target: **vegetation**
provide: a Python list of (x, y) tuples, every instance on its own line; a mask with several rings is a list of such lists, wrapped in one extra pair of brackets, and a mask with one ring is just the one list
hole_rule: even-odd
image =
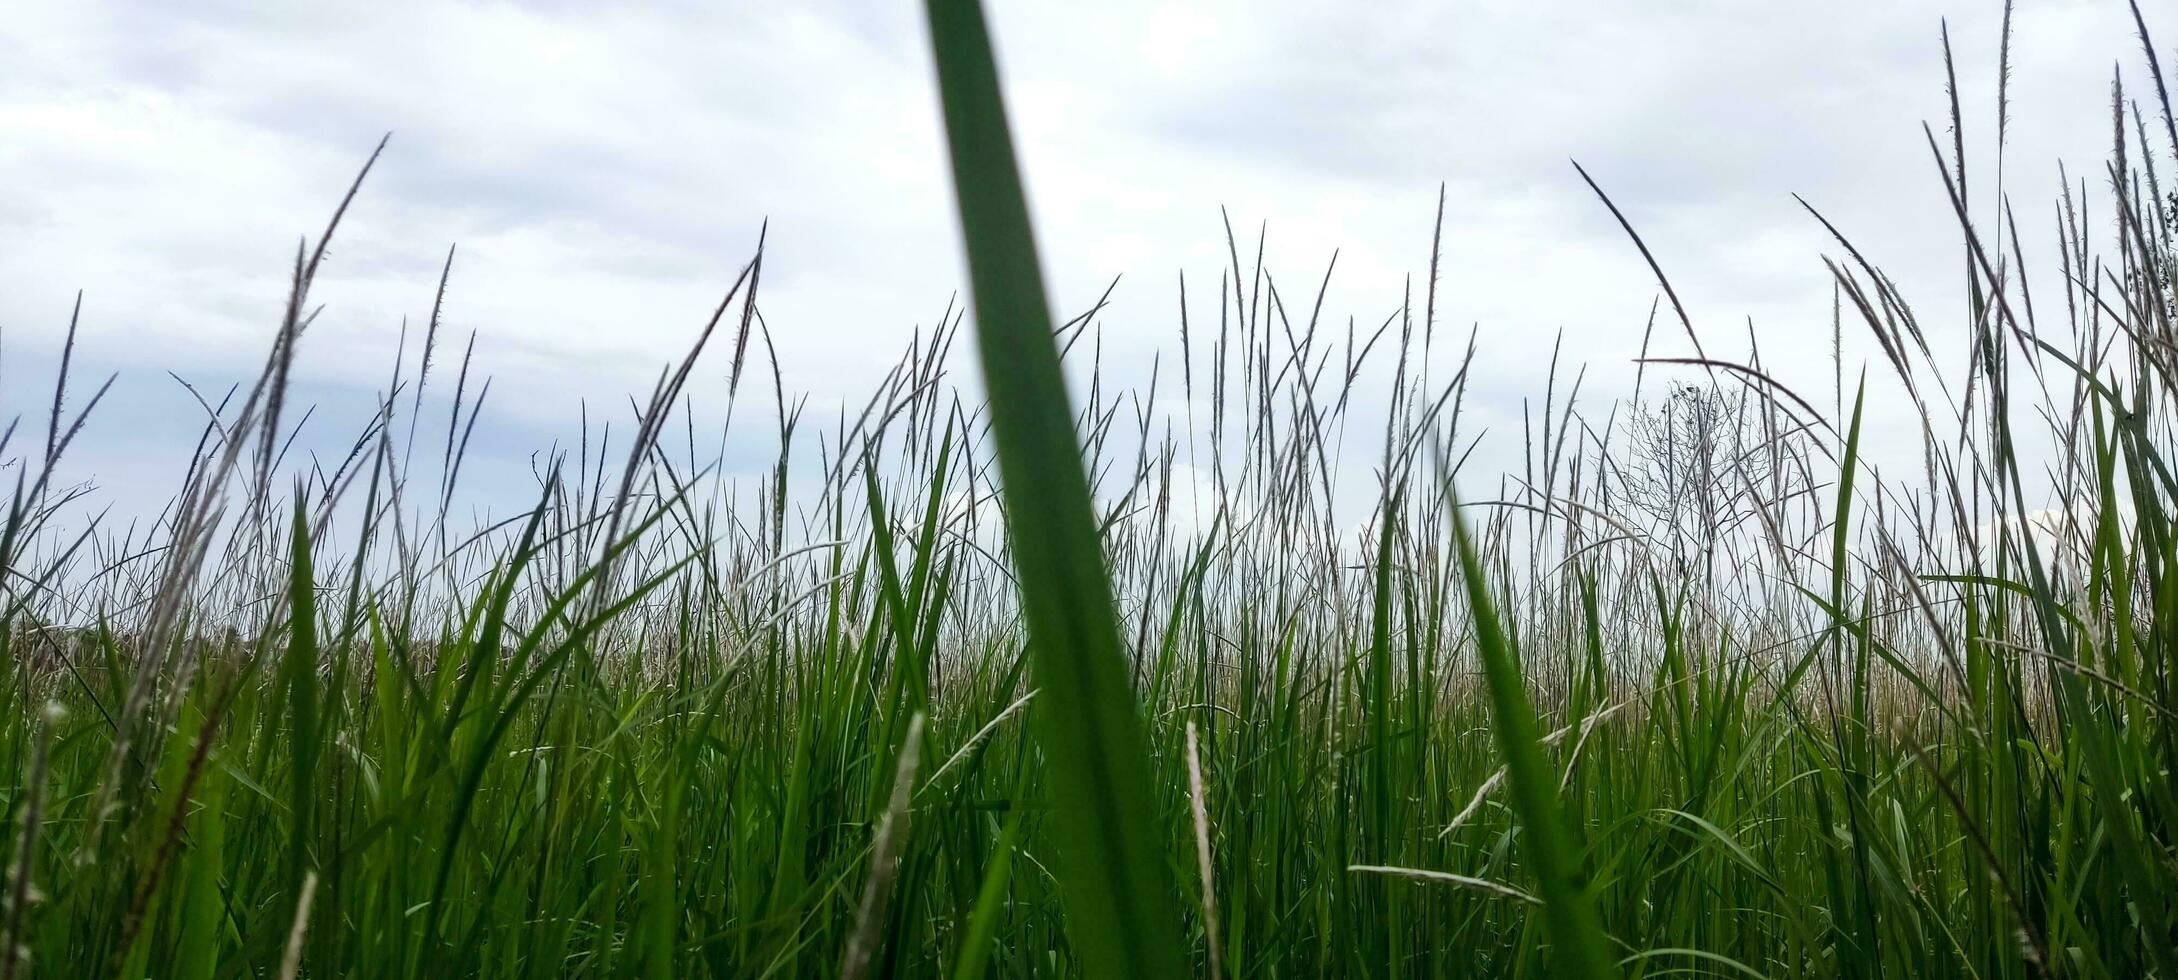
[[(819, 976), (2178, 976), (2178, 425), (2178, 206), (2157, 206), (2178, 139), (2167, 95), (2114, 97), (2106, 230), (2090, 225), (2084, 185), (2057, 202), (2057, 268), (2030, 270), (2011, 209), (1978, 216), (1960, 139), (1927, 139), (1962, 240), (1966, 307), (1940, 328), (1831, 223), (1840, 330), (1867, 331), (1884, 360), (1824, 410), (1773, 380), (1759, 352), (1706, 354), (1655, 258), (1666, 320), (1698, 353), (1644, 361), (1670, 393), (1595, 412), (1556, 371), (1525, 433), (1526, 463), (1483, 500), (1462, 468), (1480, 435), (1463, 412), (1474, 348), (1437, 345), (1435, 275), (1377, 328), (1339, 331), (1229, 236), (1215, 307), (1180, 290), (1178, 370), (1119, 392), (1096, 369), (1099, 306), (1052, 328), (980, 11), (930, 3), (989, 402), (964, 400), (947, 373), (963, 312), (918, 335), (863, 409), (813, 437), (772, 363), (777, 461), (750, 485), (678, 441), (700, 355), (731, 342), (727, 398), (756, 377), (761, 245), (684, 357), (662, 374), (618, 450), (602, 432), (541, 458), (535, 507), (484, 528), (454, 527), (453, 499), (478, 395), (461, 364), (450, 419), (421, 419), (441, 337), (435, 310), (414, 363), (398, 359), (376, 415), (338, 465), (291, 466), (287, 376), (308, 330), (319, 264), (357, 189), (295, 263), (292, 292), (260, 377), (217, 400), (176, 499), (152, 525), (112, 529), (56, 473), (99, 397), (73, 405), (64, 363), (46, 424), (0, 428), (15, 486), (0, 535), (1, 976)], [(1920, 467), (1887, 475), (1861, 454), (1866, 391), (1892, 385), (1918, 413)], [(1339, 479), (1358, 457), (1374, 462), (1375, 486)]]

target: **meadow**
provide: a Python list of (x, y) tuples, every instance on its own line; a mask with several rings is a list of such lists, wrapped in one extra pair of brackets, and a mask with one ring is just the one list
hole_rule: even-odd
[[(686, 353), (667, 367), (627, 422), (541, 456), (534, 506), (481, 528), (462, 523), (458, 473), (481, 398), (433, 312), (344, 458), (293, 459), (289, 371), (308, 351), (312, 285), (340, 223), (367, 209), (370, 165), (302, 252), (260, 374), (206, 403), (210, 420), (168, 509), (125, 530), (97, 521), (96, 492), (64, 478), (68, 445), (97, 415), (99, 387), (60, 370), (47, 415), (0, 428), (14, 483), (0, 536), (0, 977), (1258, 977), (2178, 977), (2178, 426), (2178, 201), (2167, 190), (2178, 130), (2142, 23), (2148, 93), (2114, 92), (2109, 162), (2037, 209), (1993, 209), (1964, 151), (1962, 111), (1928, 131), (1928, 184), (1956, 216), (1966, 303), (1916, 306), (1856, 243), (1826, 219), (1837, 332), (1873, 341), (1879, 360), (1834, 364), (1834, 390), (1798, 393), (1774, 380), (1757, 348), (1704, 346), (1657, 256), (1625, 225), (1663, 292), (1641, 348), (1645, 389), (1615, 404), (1586, 403), (1571, 359), (1528, 408), (1518, 473), (1465, 469), (1480, 433), (1466, 413), (1475, 335), (1440, 323), (1436, 255), (1390, 319), (1353, 328), (1323, 316), (1317, 279), (1281, 280), (1228, 228), (1230, 267), (1176, 300), (1177, 340), (1150, 384), (1120, 388), (1096, 371), (1098, 309), (1055, 322), (1044, 292), (985, 29), (975, 4), (929, 4), (974, 304), (917, 333), (860, 410), (821, 421), (785, 389), (759, 311), (761, 247)], [(774, 425), (776, 463), (758, 479), (726, 482), (685, 406), (724, 387), (739, 426)], [(1880, 474), (1862, 458), (1868, 392), (1882, 385), (1913, 406), (1919, 465)], [(980, 359), (987, 398), (954, 382), (963, 355)], [(2051, 242), (2056, 264), (2030, 265), (2022, 233)], [(422, 416), (426, 391), (453, 393), (451, 417)]]

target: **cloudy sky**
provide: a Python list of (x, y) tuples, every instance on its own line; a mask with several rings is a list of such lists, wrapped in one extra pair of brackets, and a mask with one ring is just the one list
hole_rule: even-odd
[[(214, 390), (250, 373), (276, 325), (297, 238), (316, 231), (381, 133), (394, 136), (338, 239), (316, 295), (328, 308), (303, 348), (300, 376), (330, 435), (355, 431), (384, 381), (403, 321), (422, 323), (447, 246), (458, 243), (447, 322), (459, 338), (475, 331), (478, 370), (495, 378), (479, 451), (505, 462), (571, 433), (580, 404), (615, 412), (687, 343), (770, 222), (762, 305), (793, 388), (821, 413), (860, 399), (918, 326), (932, 324), (963, 283), (918, 4), (884, 3), (27, 3), (0, 21), (0, 415), (41, 422), (50, 369), (79, 288), (85, 373), (120, 372), (113, 398), (85, 435), (75, 472), (161, 501), (202, 416), (168, 372)], [(1457, 333), (1480, 326), (1478, 412), (1517, 433), (1521, 394), (1538, 394), (1559, 331), (1599, 401), (1625, 389), (1656, 282), (1568, 161), (1581, 160), (1635, 221), (1674, 279), (1713, 355), (1740, 356), (1751, 328), (1787, 379), (1829, 403), (1829, 293), (1822, 232), (1790, 196), (1805, 195), (1891, 271), (1931, 321), (1956, 321), (1957, 233), (1919, 127), (1946, 114), (1939, 30), (1947, 19), (1959, 59), (1970, 153), (1990, 172), (2000, 5), (1992, 0), (1850, 0), (1833, 4), (1724, 2), (1156, 3), (1055, 4), (989, 0), (1056, 304), (1072, 314), (1122, 276), (1104, 331), (1111, 370), (1138, 373), (1175, 338), (1176, 273), (1212, 291), (1225, 264), (1221, 205), (1245, 235), (1267, 222), (1269, 266), (1307, 292), (1338, 249), (1326, 317), (1378, 323), (1426, 264), (1438, 185), (1447, 188), (1441, 322)], [(2030, 255), (2047, 254), (2058, 161), (2094, 175), (2107, 148), (2111, 72), (2145, 83), (2123, 0), (2020, 0), (2005, 182), (2019, 208)], [(699, 371), (698, 399), (722, 399), (724, 358)], [(1995, 182), (1982, 180), (1977, 207), (1995, 207)]]

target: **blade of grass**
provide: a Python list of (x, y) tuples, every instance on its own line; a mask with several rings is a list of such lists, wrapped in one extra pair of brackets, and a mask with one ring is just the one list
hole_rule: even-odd
[(1061, 366), (983, 11), (977, 0), (926, 0), (927, 13), (974, 300), (978, 345), (990, 403), (1006, 516), (1042, 701), (1035, 720), (1057, 799), (1055, 818), (1069, 937), (1087, 975), (1154, 979), (1183, 977), (1170, 871), (1161, 844), (1138, 705), (1126, 671), (1080, 448), (1076, 441)]
[(1584, 850), (1579, 829), (1559, 806), (1557, 785), (1540, 750), (1526, 682), (1510, 650), (1466, 523), (1459, 515), (1456, 495), (1448, 483), (1446, 487), (1451, 527), (1469, 601), (1478, 656), (1482, 663), (1492, 706), (1491, 721), (1506, 762), (1515, 808), (1523, 829), (1522, 851), (1534, 869), (1553, 945), (1553, 974), (1569, 978), (1610, 978), (1618, 976), (1593, 899), (1581, 880), (1580, 864)]

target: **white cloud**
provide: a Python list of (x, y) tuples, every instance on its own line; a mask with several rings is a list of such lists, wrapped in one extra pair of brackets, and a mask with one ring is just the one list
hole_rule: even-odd
[[(397, 135), (341, 235), (319, 293), (329, 312), (303, 354), (305, 382), (352, 399), (381, 383), (401, 318), (420, 324), (446, 244), (460, 242), (448, 324), (478, 334), (479, 366), (498, 380), (482, 438), (512, 454), (571, 427), (579, 399), (614, 409), (688, 340), (771, 219), (764, 305), (793, 386), (820, 408), (858, 399), (919, 324), (931, 324), (962, 281), (916, 4), (599, 6), (398, 2), (366, 5), (44, 4), (0, 24), (0, 294), (9, 355), (0, 412), (33, 411), (35, 366), (51, 361), (75, 288), (87, 289), (84, 358), (124, 372), (116, 406), (171, 429), (190, 415), (164, 368), (209, 384), (245, 374), (275, 323), (296, 238), (314, 232), (381, 130)], [(1219, 205), (1245, 237), (1269, 221), (1269, 256), (1290, 307), (1304, 308), (1333, 249), (1340, 250), (1326, 318), (1374, 326), (1426, 262), (1436, 183), (1448, 184), (1440, 342), (1481, 324), (1480, 414), (1514, 428), (1561, 328), (1571, 362), (1591, 362), (1590, 403), (1623, 392), (1655, 283), (1566, 160), (1577, 156), (1602, 181), (1656, 249), (1716, 353), (1740, 356), (1751, 317), (1769, 364), (1828, 404), (1829, 286), (1817, 257), (1829, 243), (1788, 195), (1803, 193), (1901, 279), (1932, 322), (1957, 305), (1957, 237), (1918, 126), (1945, 113), (1937, 25), (1951, 19), (1977, 165), (1990, 172), (1997, 9), (1986, 3), (1741, 4), (1715, 1), (1666, 4), (1171, 4), (991, 4), (1057, 303), (1076, 311), (1125, 273), (1106, 332), (1109, 365), (1135, 372), (1174, 337), (1174, 270), (1185, 267), (1205, 317), (1227, 261)], [(2008, 179), (2034, 252), (2060, 156), (2092, 175), (2108, 139), (2103, 107), (2112, 63), (2141, 76), (2123, 5), (2029, 0), (2019, 10)], [(105, 417), (86, 436), (92, 459), (148, 451), (159, 425)]]

